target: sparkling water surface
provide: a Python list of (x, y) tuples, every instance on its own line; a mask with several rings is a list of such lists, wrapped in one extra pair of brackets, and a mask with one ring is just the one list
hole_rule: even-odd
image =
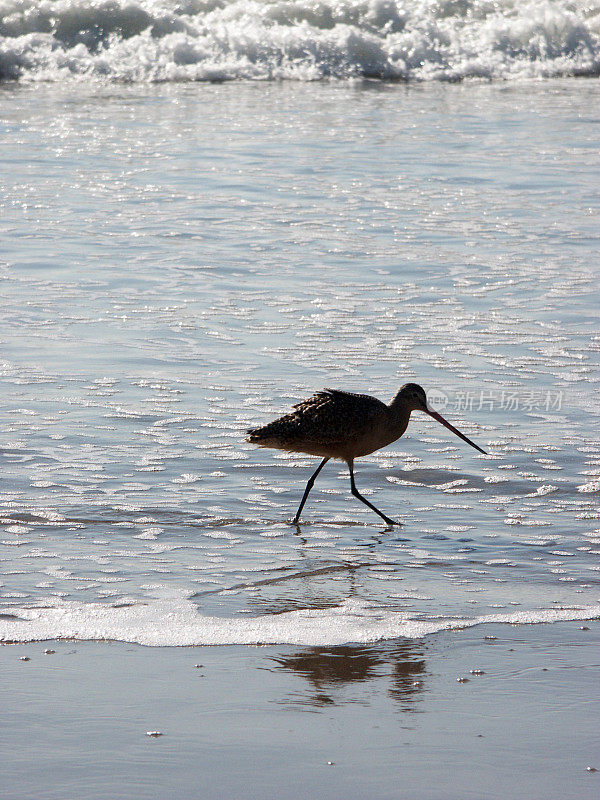
[[(598, 282), (598, 82), (569, 79), (535, 83), (400, 86), (370, 83), (311, 84), (5, 85), (1, 88), (2, 435), (0, 635), (6, 639), (101, 635), (151, 643), (153, 624), (172, 644), (280, 639), (304, 624), (297, 641), (323, 643), (398, 635), (421, 635), (458, 619), (474, 622), (494, 614), (530, 622), (557, 608), (581, 615), (600, 603), (600, 489)], [(347, 467), (330, 461), (318, 478), (298, 529), (290, 523), (317, 459), (257, 448), (244, 442), (246, 428), (265, 423), (324, 386), (374, 394), (387, 401), (406, 380), (421, 382), (446, 417), (490, 453), (483, 457), (426, 416), (415, 413), (402, 440), (356, 463), (357, 485), (368, 499), (403, 525), (392, 529), (350, 495)]]

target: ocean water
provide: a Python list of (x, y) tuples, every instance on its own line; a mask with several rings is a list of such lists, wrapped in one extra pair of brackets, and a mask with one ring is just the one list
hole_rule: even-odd
[[(150, 644), (285, 643), (324, 645), (418, 636), (488, 621), (520, 623), (592, 618), (600, 614), (600, 440), (598, 155), (600, 90), (597, 81), (573, 76), (532, 81), (531, 76), (596, 74), (598, 15), (576, 3), (500, 5), (422, 3), (409, 10), (393, 3), (299, 4), (230, 4), (3, 3), (1, 70), (12, 79), (0, 84), (1, 346), (0, 639), (106, 638)], [(266, 423), (325, 385), (389, 398), (408, 380), (421, 383), (441, 413), (490, 453), (483, 457), (429, 418), (415, 413), (402, 440), (356, 463), (356, 484), (369, 500), (403, 524), (392, 529), (351, 496), (346, 465), (330, 461), (316, 481), (298, 529), (290, 523), (317, 459), (253, 447), (244, 440), (246, 428)], [(466, 74), (466, 43), (483, 32), (524, 30), (536, 21), (537, 37), (555, 42), (542, 60), (533, 50), (495, 46), (491, 82), (442, 80)], [(431, 34), (428, 60), (408, 69), (409, 83), (357, 78), (362, 73), (398, 78), (390, 52), (416, 30)], [(328, 46), (360, 38), (379, 42), (383, 67), (371, 70)], [(318, 51), (272, 66), (278, 36), (292, 47), (303, 35)], [(186, 81), (209, 78), (287, 77), (301, 80)], [(186, 46), (199, 56), (177, 65), (174, 54)], [(432, 20), (456, 37), (434, 37)]]

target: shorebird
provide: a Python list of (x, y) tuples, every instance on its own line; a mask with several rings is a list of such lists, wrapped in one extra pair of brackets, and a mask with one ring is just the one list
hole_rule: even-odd
[(297, 524), (309, 493), (320, 471), (331, 458), (345, 461), (349, 468), (352, 494), (375, 512), (389, 525), (399, 524), (384, 514), (360, 494), (355, 484), (353, 463), (355, 458), (369, 454), (399, 439), (406, 430), (412, 411), (424, 411), (481, 453), (487, 453), (459, 431), (438, 413), (428, 407), (426, 393), (420, 385), (408, 383), (401, 387), (389, 405), (371, 396), (332, 389), (325, 389), (293, 407), (294, 411), (262, 427), (248, 430), (247, 441), (261, 446), (318, 456), (323, 459), (308, 481), (300, 505), (293, 521)]

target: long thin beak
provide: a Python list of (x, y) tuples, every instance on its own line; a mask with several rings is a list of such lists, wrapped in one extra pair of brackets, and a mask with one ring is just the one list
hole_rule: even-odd
[(459, 437), (481, 453), (487, 455), (487, 453), (463, 434), (438, 413), (427, 408), (426, 413), (439, 422)]

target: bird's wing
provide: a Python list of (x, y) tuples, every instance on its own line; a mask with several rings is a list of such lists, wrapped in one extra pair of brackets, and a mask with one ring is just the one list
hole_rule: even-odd
[(321, 405), (326, 402), (330, 399), (328, 391), (321, 391), (316, 393), (308, 398), (298, 403), (293, 405), (292, 408), (301, 410), (305, 410), (309, 408), (314, 406)]
[(326, 393), (342, 400), (344, 399), (348, 401), (354, 401), (358, 400), (367, 402), (373, 400), (375, 405), (380, 403), (380, 401), (370, 395), (368, 395), (329, 388), (325, 388), (322, 393)]
[(374, 410), (379, 410), (383, 404), (375, 398), (369, 395), (354, 393), (342, 390), (325, 388), (297, 404), (293, 405), (293, 408), (303, 411), (313, 408), (327, 406), (331, 407), (336, 406), (343, 408), (355, 407), (360, 404), (361, 409), (367, 410), (369, 407)]
[(250, 431), (250, 441), (265, 445), (303, 452), (312, 452), (308, 447), (320, 446), (333, 447), (342, 446), (354, 437), (361, 436), (386, 415), (387, 406), (372, 396), (356, 394), (339, 390), (326, 389), (295, 405), (293, 413), (286, 415), (259, 429)]
[(349, 412), (353, 411), (358, 412), (366, 418), (371, 416), (380, 414), (387, 409), (386, 405), (378, 399), (370, 395), (355, 393), (334, 389), (325, 389), (322, 394), (329, 397), (339, 407)]
[(325, 417), (340, 421), (342, 428), (351, 419), (365, 423), (379, 416), (386, 408), (382, 402), (372, 396), (348, 392), (341, 390), (327, 388), (295, 406), (296, 412), (302, 415)]

